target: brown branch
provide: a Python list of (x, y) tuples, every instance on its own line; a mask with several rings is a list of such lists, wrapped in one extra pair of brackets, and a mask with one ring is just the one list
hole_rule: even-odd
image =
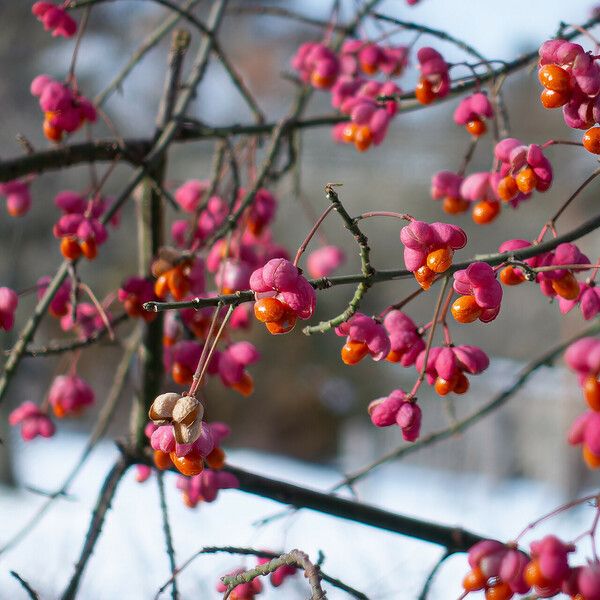
[(268, 478), (228, 465), (225, 469), (237, 477), (240, 483), (240, 490), (299, 508), (306, 508), (327, 514), (389, 531), (442, 546), (456, 552), (466, 551), (475, 543), (483, 538), (473, 533), (460, 529), (392, 513), (372, 506), (294, 485), (286, 482)]
[[(442, 546), (452, 552), (465, 552), (474, 544), (484, 538), (472, 532), (457, 527), (453, 527), (390, 512), (370, 505), (340, 497), (330, 493), (321, 492), (257, 474), (227, 464), (223, 469), (237, 477), (239, 484), (238, 490), (298, 508), (305, 508), (340, 518)], [(133, 448), (122, 448), (130, 463), (154, 465), (151, 452), (141, 454)], [(172, 472), (179, 472), (172, 466)]]

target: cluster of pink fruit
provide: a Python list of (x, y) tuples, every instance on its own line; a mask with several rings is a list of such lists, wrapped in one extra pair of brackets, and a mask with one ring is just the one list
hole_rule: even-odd
[[(381, 143), (385, 137), (391, 121), (398, 111), (398, 98), (402, 90), (392, 79), (400, 77), (408, 65), (409, 47), (389, 45), (357, 39), (351, 39), (344, 42), (337, 54), (323, 42), (308, 42), (300, 46), (292, 60), (292, 65), (302, 80), (316, 88), (330, 91), (332, 105), (349, 119), (335, 125), (331, 133), (335, 141), (354, 145), (357, 150), (363, 152)], [(415, 92), (417, 99), (424, 105), (447, 95), (450, 89), (449, 66), (439, 53), (431, 47), (420, 48), (417, 54), (421, 76)], [(383, 80), (372, 79), (379, 74), (383, 76)]]
[(440, 171), (432, 177), (431, 194), (434, 199), (442, 201), (442, 209), (449, 214), (458, 214), (471, 209), (473, 221), (478, 224), (488, 224), (495, 220), (500, 213), (502, 203), (517, 208), (521, 202), (530, 199), (534, 191), (545, 192), (550, 188), (553, 178), (553, 173), (551, 165), (540, 146), (535, 144), (527, 145), (515, 138), (506, 138), (497, 143), (494, 150), (494, 155), (498, 170), (472, 173), (466, 176), (449, 171)]
[(469, 550), (468, 561), (471, 568), (463, 580), (464, 597), (471, 592), (484, 591), (486, 600), (509, 600), (516, 594), (525, 594), (531, 591), (537, 598), (549, 598), (564, 594), (573, 600), (600, 600), (600, 565), (596, 559), (580, 566), (570, 566), (568, 556), (576, 550), (574, 543), (566, 543), (553, 535), (547, 535), (541, 539), (531, 542), (529, 554), (520, 549), (514, 541), (506, 544), (495, 540), (485, 540), (476, 544)]

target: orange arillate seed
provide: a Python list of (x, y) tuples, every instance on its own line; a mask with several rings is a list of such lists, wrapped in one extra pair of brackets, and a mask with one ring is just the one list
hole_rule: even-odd
[(390, 362), (396, 363), (400, 362), (404, 353), (397, 350), (391, 350), (386, 357), (386, 360)]
[(458, 376), (457, 380), (454, 386), (453, 392), (457, 394), (463, 394), (467, 392), (470, 386), (469, 380), (462, 371)]
[(254, 313), (257, 320), (261, 322), (268, 322), (279, 321), (284, 316), (285, 310), (284, 304), (278, 299), (271, 297), (263, 298), (256, 301), (254, 307)]
[(529, 167), (520, 171), (517, 175), (515, 179), (517, 187), (522, 193), (527, 194), (531, 193), (535, 188), (537, 182), (537, 178), (533, 170)]
[(80, 243), (80, 247), (83, 254), (88, 260), (92, 260), (96, 258), (97, 254), (97, 245), (95, 239), (90, 239)]
[(430, 104), (435, 99), (436, 95), (433, 90), (433, 86), (431, 82), (427, 79), (421, 78), (418, 83), (415, 90), (415, 96), (418, 102), (425, 105)]
[(189, 280), (185, 276), (182, 269), (178, 267), (169, 270), (166, 274), (169, 290), (175, 300), (180, 301), (189, 293)]
[(44, 120), (43, 125), (43, 132), (46, 138), (51, 141), (56, 142), (60, 142), (62, 138), (63, 132), (61, 129), (54, 127), (50, 124), (48, 120)]
[(169, 289), (167, 275), (163, 274), (156, 279), (154, 286), (154, 292), (158, 298), (163, 299), (167, 296)]
[(144, 312), (150, 312), (148, 311), (144, 311), (141, 305), (133, 298), (130, 296), (125, 299), (123, 304), (125, 311), (129, 316), (134, 317), (138, 317), (142, 316)]
[(560, 92), (548, 89), (544, 89), (540, 95), (540, 99), (543, 106), (548, 109), (552, 109), (561, 107), (568, 103), (571, 97), (571, 91)]
[(328, 88), (332, 86), (336, 78), (324, 76), (320, 74), (316, 71), (313, 71), (311, 75), (311, 84), (315, 87), (320, 89), (324, 89)]
[(250, 373), (244, 372), (240, 381), (236, 383), (231, 386), (234, 390), (246, 397), (251, 395), (254, 390), (254, 383)]
[(500, 204), (498, 201), (490, 200), (484, 200), (479, 202), (473, 207), (472, 216), (473, 221), (478, 224), (489, 224), (497, 217), (500, 211)]
[(61, 253), (66, 259), (74, 260), (80, 257), (82, 252), (79, 244), (76, 238), (72, 237), (64, 237), (61, 239), (60, 248)]
[(355, 341), (349, 341), (341, 348), (341, 357), (344, 363), (348, 365), (354, 365), (361, 361), (368, 353), (368, 347), (365, 342)]
[(6, 208), (8, 213), (11, 217), (18, 217), (22, 216), (27, 212), (25, 208), (26, 207), (23, 207), (15, 206), (11, 204), (7, 204)]
[(360, 67), (363, 72), (368, 75), (374, 75), (377, 73), (378, 69), (378, 65), (376, 64), (364, 62), (360, 62)]
[(153, 461), (157, 469), (161, 470), (165, 470), (169, 468), (172, 464), (171, 458), (170, 458), (169, 454), (164, 452), (160, 450), (155, 450), (153, 454)]
[(478, 137), (486, 133), (487, 127), (485, 123), (480, 118), (476, 118), (467, 122), (465, 126), (466, 130), (474, 137)]
[(48, 311), (53, 317), (58, 318), (62, 317), (68, 314), (71, 308), (67, 305), (66, 305), (59, 310), (56, 310), (51, 307), (49, 307)]
[(570, 90), (570, 75), (565, 69), (555, 64), (549, 64), (543, 66), (538, 73), (538, 77), (541, 84), (547, 89), (558, 92), (565, 92)]
[(163, 336), (163, 346), (168, 347), (170, 347), (175, 344), (177, 340), (174, 338), (166, 336)]
[(348, 122), (344, 127), (342, 131), (342, 140), (346, 143), (350, 143), (354, 142), (355, 135), (358, 127), (355, 122)]
[(459, 197), (454, 197), (448, 196), (443, 199), (442, 208), (446, 213), (451, 214), (457, 214), (462, 213), (468, 210), (470, 202)]
[(519, 190), (517, 183), (513, 177), (509, 175), (507, 175), (499, 182), (497, 190), (498, 195), (500, 199), (506, 202), (511, 200), (518, 194)]
[(256, 237), (259, 237), (263, 230), (265, 224), (262, 222), (254, 220), (249, 220), (247, 226), (249, 232)]
[(587, 151), (595, 155), (600, 154), (600, 127), (592, 127), (584, 133), (582, 140), (583, 145)]
[(432, 271), (436, 273), (443, 273), (452, 265), (453, 249), (446, 247), (430, 252), (427, 257), (427, 267)]
[(478, 319), (481, 314), (482, 310), (477, 303), (473, 295), (466, 295), (464, 296), (460, 296), (452, 305), (451, 312), (456, 321), (462, 323), (471, 323)]
[(225, 464), (225, 453), (223, 449), (219, 447), (215, 447), (207, 456), (205, 460), (207, 464), (210, 468), (218, 470), (223, 468)]
[(511, 286), (517, 285), (522, 283), (525, 279), (522, 273), (511, 266), (506, 266), (500, 273), (500, 279), (503, 284)]
[(188, 493), (184, 492), (182, 495), (182, 498), (185, 505), (189, 508), (195, 508), (196, 504), (192, 501)]
[(502, 582), (497, 584), (486, 589), (485, 594), (485, 600), (509, 600), (513, 597), (514, 593), (506, 582)]
[(465, 590), (471, 592), (480, 590), (484, 588), (486, 584), (487, 579), (481, 570), (477, 567), (468, 572), (463, 579), (462, 585)]
[(182, 385), (187, 385), (192, 383), (193, 373), (190, 369), (183, 365), (177, 362), (172, 365), (171, 375), (175, 383)]
[(52, 408), (55, 416), (60, 419), (64, 418), (66, 415), (66, 411), (62, 405), (58, 403), (54, 403)]
[(556, 280), (552, 280), (552, 288), (559, 296), (567, 300), (574, 300), (579, 296), (580, 292), (579, 285), (575, 277), (571, 272), (567, 272), (567, 274)]
[(188, 455), (182, 457), (178, 457), (175, 452), (171, 452), (169, 456), (174, 465), (180, 473), (186, 476), (194, 476), (200, 474), (204, 469), (204, 462), (202, 456), (191, 451)]
[(584, 444), (582, 452), (582, 455), (585, 462), (590, 469), (596, 469), (600, 468), (600, 457), (592, 452), (587, 444)]
[(276, 321), (265, 323), (266, 328), (271, 334), (276, 335), (284, 334), (290, 332), (295, 326), (297, 319), (297, 317), (295, 313), (285, 305), (286, 309), (282, 318)]
[(441, 396), (445, 396), (454, 390), (454, 387), (457, 381), (457, 377), (456, 376), (449, 380), (443, 378), (438, 376), (434, 384), (434, 388), (437, 394)]
[(414, 272), (415, 278), (423, 290), (428, 290), (431, 286), (436, 274), (430, 268), (423, 264), (418, 270)]
[(547, 587), (550, 583), (543, 575), (541, 571), (540, 566), (538, 561), (534, 559), (527, 564), (523, 573), (523, 577), (526, 584), (532, 587), (536, 586), (539, 587)]
[(355, 133), (354, 138), (354, 145), (358, 151), (363, 152), (367, 150), (370, 146), (373, 138), (372, 133), (369, 127), (367, 125), (358, 127)]
[(592, 375), (587, 377), (584, 382), (583, 387), (583, 394), (586, 401), (588, 405), (592, 410), (596, 411), (600, 411), (600, 383), (596, 377)]

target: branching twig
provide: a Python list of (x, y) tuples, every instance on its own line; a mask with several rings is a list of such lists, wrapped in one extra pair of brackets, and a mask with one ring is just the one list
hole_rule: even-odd
[(285, 565), (295, 566), (304, 570), (304, 575), (309, 581), (311, 588), (311, 600), (322, 600), (327, 597), (321, 585), (321, 577), (320, 568), (311, 562), (307, 554), (297, 549), (295, 549), (263, 564), (258, 565), (253, 568), (237, 574), (229, 576), (225, 576), (221, 578), (224, 584), (228, 586), (228, 591), (233, 589), (239, 584), (251, 581), (257, 577), (266, 575), (272, 573), (278, 568)]
[(357, 219), (352, 218), (346, 210), (340, 201), (333, 184), (327, 184), (325, 189), (326, 193), (326, 198), (331, 202), (335, 209), (342, 219), (346, 228), (352, 233), (359, 247), (359, 253), (361, 264), (361, 273), (363, 277), (363, 281), (359, 282), (354, 294), (347, 307), (342, 313), (331, 319), (322, 322), (314, 326), (305, 327), (302, 332), (306, 335), (310, 335), (314, 333), (323, 333), (337, 326), (351, 318), (358, 309), (363, 297), (371, 285), (370, 281), (376, 272), (370, 262), (370, 248), (368, 244), (368, 239), (357, 225)]

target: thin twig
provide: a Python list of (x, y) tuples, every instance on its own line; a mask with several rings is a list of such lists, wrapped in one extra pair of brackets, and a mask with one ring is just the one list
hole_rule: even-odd
[(593, 181), (600, 173), (600, 169), (597, 169), (581, 184), (561, 206), (548, 222), (548, 227), (553, 227), (558, 219), (573, 201), (587, 185)]
[(171, 529), (169, 521), (164, 482), (164, 474), (161, 470), (156, 472), (159, 492), (159, 500), (162, 518), (163, 531), (165, 537), (166, 549), (168, 557), (170, 570), (172, 575), (172, 599), (175, 600), (179, 597), (176, 579), (174, 576), (177, 571), (176, 562)]
[(445, 550), (436, 562), (428, 574), (417, 600), (426, 600), (427, 598), (434, 578), (437, 573), (446, 559), (452, 555), (452, 552)]
[(39, 600), (40, 598), (38, 593), (30, 586), (28, 582), (21, 577), (15, 570), (11, 570), (9, 574), (17, 580), (28, 595), (31, 600)]
[[(94, 99), (94, 104), (98, 106), (102, 106), (114, 92), (121, 88), (123, 82), (135, 66), (140, 63), (147, 53), (160, 43), (160, 42), (178, 22), (182, 17), (179, 13), (175, 13), (169, 17), (155, 30), (147, 37), (131, 56), (127, 64), (121, 70), (111, 81), (104, 90), (97, 95)], [(183, 10), (188, 11), (195, 7), (201, 0), (186, 0), (182, 7)]]

